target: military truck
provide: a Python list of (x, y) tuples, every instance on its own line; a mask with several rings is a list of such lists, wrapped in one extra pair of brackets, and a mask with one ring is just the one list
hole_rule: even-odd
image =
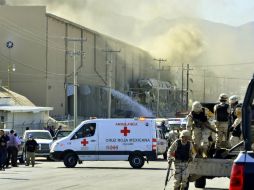
[[(254, 94), (253, 89), (254, 91), (254, 75), (250, 82), (245, 95), (244, 102), (251, 99), (251, 107), (249, 103), (243, 103), (242, 113), (243, 123), (242, 131), (244, 140), (230, 149), (222, 149), (220, 153), (221, 153), (219, 158), (209, 158), (205, 159), (201, 158), (196, 158), (191, 162), (189, 164), (190, 177), (189, 180), (191, 182), (195, 181), (195, 188), (205, 188), (206, 183), (206, 179), (211, 179), (217, 177), (230, 177), (231, 173), (231, 169), (234, 161), (240, 152), (240, 154), (244, 154), (244, 150), (251, 150), (251, 142), (254, 149), (254, 146), (254, 109), (253, 100)], [(248, 123), (251, 127), (247, 128), (245, 127), (244, 123)], [(248, 112), (246, 110), (247, 108)]]
[(232, 190), (237, 190), (241, 189), (248, 190), (252, 190), (254, 186), (254, 131), (254, 78), (254, 74), (253, 77), (248, 86), (244, 100), (242, 110), (242, 130), (244, 142), (244, 151), (240, 151), (240, 152), (237, 157), (234, 161), (230, 177), (230, 184), (229, 189)]

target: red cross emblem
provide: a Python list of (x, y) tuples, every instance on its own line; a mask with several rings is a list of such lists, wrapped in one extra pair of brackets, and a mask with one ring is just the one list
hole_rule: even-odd
[(86, 146), (89, 142), (85, 139), (84, 138), (81, 142), (82, 145), (83, 143), (83, 146)]
[(123, 136), (127, 136), (128, 133), (130, 133), (130, 129), (129, 131), (127, 127), (123, 127), (125, 128), (122, 130), (121, 129), (121, 133), (122, 133), (125, 135)]

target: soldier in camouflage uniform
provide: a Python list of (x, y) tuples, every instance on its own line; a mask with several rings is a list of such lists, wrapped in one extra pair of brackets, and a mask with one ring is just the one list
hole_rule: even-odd
[(235, 108), (235, 114), (237, 118), (235, 119), (233, 124), (232, 124), (231, 128), (232, 134), (231, 132), (230, 142), (229, 140), (231, 147), (232, 147), (239, 143), (241, 140), (241, 130), (242, 132), (241, 128), (242, 116), (241, 106), (239, 104), (239, 106)]
[(215, 105), (214, 107), (215, 121), (216, 121), (215, 124), (217, 133), (216, 136), (215, 148), (218, 150), (221, 148), (227, 148), (228, 146), (228, 122), (229, 118), (230, 110), (229, 104), (227, 103), (228, 97), (227, 95), (223, 93), (224, 94), (220, 94), (219, 99), (220, 103)]
[(180, 135), (180, 138), (175, 141), (174, 142), (170, 147), (168, 151), (168, 159), (174, 159), (174, 165), (175, 169), (174, 176), (174, 190), (184, 190), (187, 186), (189, 175), (188, 164), (192, 159), (192, 154), (193, 146), (191, 142), (189, 141), (190, 137), (191, 136), (189, 131), (187, 130), (183, 130)]
[(239, 99), (237, 95), (233, 95), (229, 97), (230, 115), (229, 113), (229, 126), (233, 126), (232, 125), (237, 117), (235, 111), (235, 110), (238, 105), (238, 99)]
[(192, 110), (187, 117), (187, 125), (186, 123), (187, 128), (190, 132), (191, 129), (192, 133), (192, 138), (194, 145), (194, 147), (197, 153), (197, 157), (208, 157), (208, 153), (207, 153), (209, 146), (209, 138), (211, 131), (207, 128), (210, 127), (210, 122), (209, 124), (207, 115), (209, 111), (207, 108), (202, 107), (201, 103), (197, 101), (194, 101), (192, 105)]

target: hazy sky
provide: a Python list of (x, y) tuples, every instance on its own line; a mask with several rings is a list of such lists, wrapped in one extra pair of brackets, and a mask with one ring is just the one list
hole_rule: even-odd
[[(54, 13), (65, 18), (69, 15), (69, 21), (81, 11), (85, 11), (91, 14), (97, 14), (111, 12), (124, 15), (142, 19), (152, 19), (156, 17), (174, 18), (183, 16), (188, 17), (197, 17), (212, 21), (226, 24), (236, 26), (252, 21), (254, 21), (254, 16), (253, 12), (254, 8), (254, 0), (0, 0), (5, 2), (10, 5), (47, 5), (47, 11), (54, 14)], [(75, 15), (71, 15), (66, 14), (66, 9), (70, 13), (76, 10)]]

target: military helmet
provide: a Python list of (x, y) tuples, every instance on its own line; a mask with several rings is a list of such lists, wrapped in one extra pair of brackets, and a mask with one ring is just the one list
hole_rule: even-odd
[(192, 107), (192, 111), (197, 112), (201, 112), (202, 108), (202, 106), (200, 102), (196, 101), (194, 103), (193, 101)]
[(223, 93), (219, 95), (219, 101), (227, 101), (228, 99), (228, 95), (224, 93)]
[(184, 137), (190, 137), (191, 136), (190, 131), (186, 130), (183, 130), (182, 132), (181, 130), (180, 137), (186, 136)]
[(230, 104), (234, 104), (234, 103), (238, 102), (239, 99), (237, 95), (233, 95), (229, 97), (229, 102)]

